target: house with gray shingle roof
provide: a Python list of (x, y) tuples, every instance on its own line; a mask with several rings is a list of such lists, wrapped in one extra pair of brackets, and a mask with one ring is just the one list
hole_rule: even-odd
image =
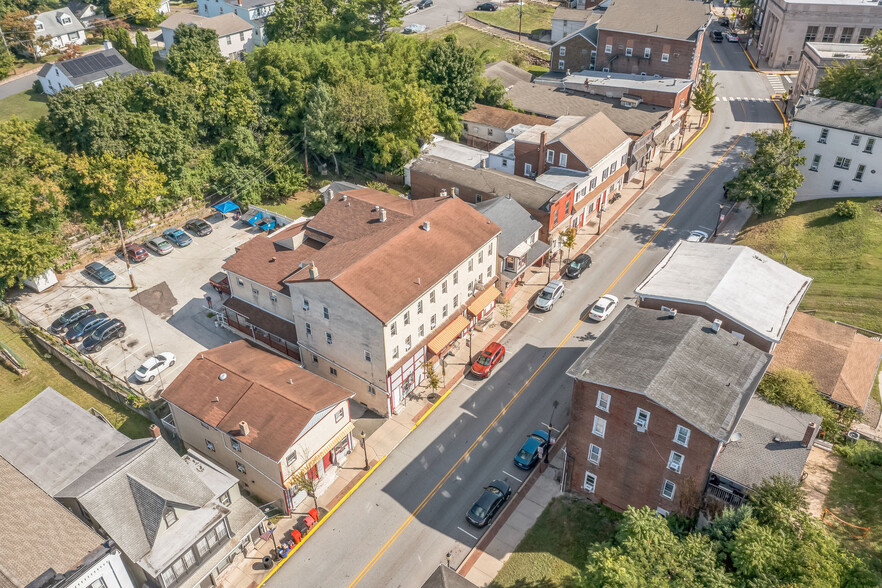
[(105, 41), (105, 49), (68, 60), (45, 64), (40, 70), (37, 75), (44, 92), (49, 95), (53, 95), (66, 88), (81, 89), (85, 84), (101, 85), (105, 79), (115, 76), (124, 77), (142, 72), (137, 68), (130, 64), (112, 45), (109, 41)]
[[(35, 30), (34, 34), (37, 39), (45, 40), (51, 48), (61, 50), (71, 44), (83, 45), (86, 41), (85, 27), (69, 8), (65, 7), (60, 9), (43, 12), (29, 17), (34, 19)], [(34, 50), (37, 56), (44, 56), (48, 51), (35, 46)]]

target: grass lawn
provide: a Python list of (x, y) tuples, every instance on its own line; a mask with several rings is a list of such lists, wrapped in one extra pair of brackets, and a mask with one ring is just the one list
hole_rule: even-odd
[(839, 517), (849, 523), (870, 528), (867, 539), (857, 539), (850, 536), (862, 534), (862, 530), (849, 528), (843, 525), (835, 528), (834, 533), (843, 540), (843, 544), (870, 561), (877, 570), (882, 572), (882, 498), (882, 471), (878, 468), (871, 468), (867, 471), (863, 471), (843, 460), (833, 476), (824, 506)]
[(857, 199), (861, 213), (857, 219), (842, 219), (834, 214), (833, 207), (838, 200), (828, 199), (795, 203), (785, 217), (778, 219), (759, 219), (752, 217), (737, 239), (737, 244), (749, 246), (779, 261), (786, 255), (789, 266), (813, 278), (813, 282), (800, 307), (801, 311), (816, 309), (818, 317), (830, 320), (836, 320), (878, 332), (882, 331), (882, 213), (874, 209), (882, 206), (882, 198)]
[(584, 565), (586, 552), (590, 544), (606, 541), (612, 537), (621, 516), (608, 508), (567, 497), (558, 497), (551, 502), (509, 558), (491, 584), (491, 588), (512, 588), (526, 586), (541, 586), (549, 588), (560, 585), (561, 580), (573, 574)]
[(13, 95), (6, 98), (0, 99), (0, 120), (7, 120), (16, 115), (21, 118), (27, 120), (35, 120), (40, 118), (48, 113), (48, 97), (44, 94), (36, 94), (32, 88), (25, 92)]
[(148, 436), (150, 422), (143, 417), (110, 400), (102, 394), (89, 387), (70, 370), (55, 358), (47, 359), (37, 352), (37, 348), (25, 335), (21, 335), (5, 322), (0, 322), (0, 340), (11, 348), (25, 363), (30, 373), (22, 378), (0, 365), (0, 420), (4, 419), (32, 399), (47, 387), (51, 387), (84, 409), (94, 408), (99, 411), (122, 433), (132, 438), (140, 438)]
[(492, 36), (458, 23), (450, 25), (437, 29), (428, 34), (432, 38), (442, 38), (451, 33), (456, 35), (460, 45), (477, 49), (486, 63), (502, 60), (507, 61), (525, 69), (542, 64), (546, 66), (550, 57), (548, 53), (540, 50), (529, 50), (505, 39)]
[(523, 5), (521, 16), (520, 7), (516, 5), (498, 10), (494, 12), (484, 11), (469, 11), (467, 15), (482, 22), (514, 31), (519, 31), (519, 20), (522, 33), (540, 36), (545, 30), (550, 30), (552, 26), (552, 16), (557, 6), (528, 2)]
[(260, 204), (260, 207), (287, 217), (294, 220), (302, 216), (312, 216), (320, 209), (321, 197), (317, 191), (308, 190), (297, 193), (286, 201), (279, 204)]

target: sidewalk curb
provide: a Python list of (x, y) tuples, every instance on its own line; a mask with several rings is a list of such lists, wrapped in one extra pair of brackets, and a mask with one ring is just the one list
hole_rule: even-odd
[(325, 516), (320, 519), (312, 530), (290, 551), (288, 555), (275, 565), (268, 575), (258, 584), (256, 588), (261, 588), (315, 533), (336, 511), (341, 505), (345, 503), (348, 499), (379, 467), (383, 463), (387, 456), (382, 456), (371, 468), (330, 510)]

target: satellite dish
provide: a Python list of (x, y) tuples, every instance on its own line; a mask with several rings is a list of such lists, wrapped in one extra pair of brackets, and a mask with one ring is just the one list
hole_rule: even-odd
[(729, 442), (732, 443), (740, 441), (742, 438), (742, 434), (739, 432), (734, 432), (730, 438)]

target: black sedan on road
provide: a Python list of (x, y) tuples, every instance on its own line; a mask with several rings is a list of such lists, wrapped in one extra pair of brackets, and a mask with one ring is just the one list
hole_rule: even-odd
[(65, 341), (69, 344), (77, 343), (82, 339), (87, 336), (95, 329), (108, 319), (107, 313), (97, 313), (99, 314), (89, 315), (81, 319), (69, 328), (64, 337)]
[(78, 321), (86, 316), (95, 314), (96, 311), (92, 304), (86, 304), (77, 306), (66, 311), (50, 325), (49, 330), (51, 333), (58, 334), (65, 330)]
[(114, 338), (122, 338), (125, 334), (126, 328), (123, 322), (119, 319), (112, 319), (101, 325), (92, 332), (83, 342), (83, 350), (86, 352), (99, 352), (107, 342)]
[(101, 263), (97, 262), (92, 262), (87, 265), (84, 270), (86, 274), (102, 284), (108, 284), (116, 279), (116, 276), (114, 272)]
[(510, 487), (506, 482), (499, 480), (495, 480), (486, 487), (480, 497), (468, 512), (466, 518), (473, 525), (477, 527), (483, 527), (489, 524), (505, 503), (510, 498), (512, 491)]

